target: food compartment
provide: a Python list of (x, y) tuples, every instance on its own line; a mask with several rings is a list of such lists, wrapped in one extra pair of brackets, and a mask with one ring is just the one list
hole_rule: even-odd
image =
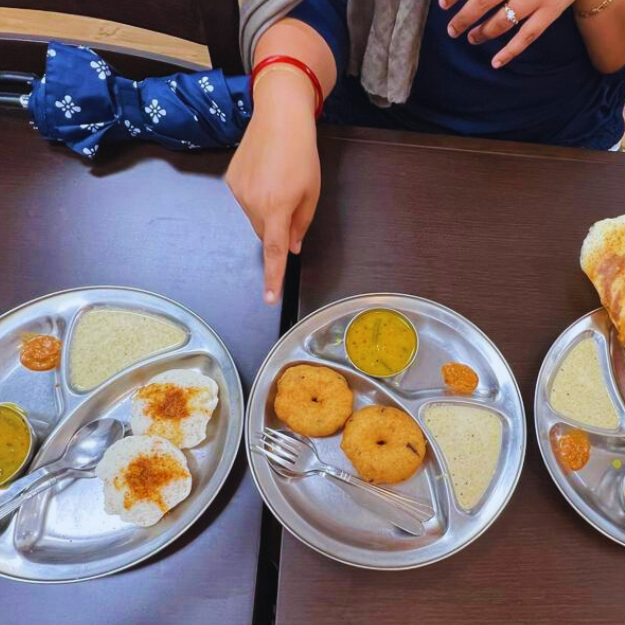
[(78, 564), (115, 558), (134, 548), (144, 548), (150, 541), (171, 532), (187, 506), (194, 505), (193, 494), (209, 487), (229, 435), (227, 417), (230, 412), (230, 398), (222, 372), (216, 361), (205, 352), (189, 352), (158, 357), (146, 363), (138, 365), (119, 375), (90, 396), (73, 411), (46, 442), (35, 460), (35, 466), (46, 464), (60, 457), (73, 434), (83, 425), (96, 418), (115, 417), (128, 424), (131, 410), (131, 397), (135, 390), (157, 375), (171, 369), (191, 369), (213, 378), (219, 386), (219, 403), (207, 427), (207, 437), (199, 446), (184, 450), (193, 479), (193, 486), (190, 496), (155, 525), (148, 528), (138, 528), (104, 512), (103, 486), (98, 478), (65, 481), (54, 487), (51, 495), (43, 494), (26, 503), (20, 510), (15, 523), (14, 542), (16, 549), (28, 560), (52, 565), (58, 562)]
[(46, 316), (26, 321), (21, 325), (14, 325), (11, 331), (0, 336), (0, 353), (4, 355), (0, 360), (0, 401), (18, 404), (25, 410), (39, 440), (43, 440), (56, 424), (64, 411), (64, 399), (60, 384), (60, 372), (58, 368), (46, 371), (34, 371), (23, 366), (20, 361), (20, 352), (24, 341), (31, 335), (51, 335), (64, 342), (66, 334), (66, 324), (64, 318), (57, 316)]
[[(496, 374), (489, 359), (471, 333), (461, 331), (434, 317), (412, 313), (402, 308), (399, 312), (406, 316), (417, 330), (418, 340), (416, 356), (412, 364), (404, 371), (393, 377), (385, 378), (376, 378), (378, 382), (406, 399), (426, 399), (454, 394), (445, 387), (440, 368), (447, 363), (456, 362), (468, 365), (476, 372), (479, 378), (479, 383), (474, 396), (484, 399), (495, 399), (500, 391)], [(346, 366), (355, 371), (347, 357), (344, 339), (346, 329), (351, 320), (364, 309), (342, 316), (315, 330), (305, 341), (305, 348), (311, 354), (319, 358)]]
[(625, 539), (625, 498), (624, 494), (625, 474), (625, 439), (612, 436), (603, 436), (592, 433), (585, 433), (590, 442), (590, 455), (585, 465), (577, 470), (572, 470), (561, 461), (557, 448), (558, 439), (576, 429), (566, 423), (558, 422), (552, 426), (549, 432), (549, 441), (552, 459), (551, 465), (558, 473), (566, 488), (575, 492), (591, 515), (599, 514), (604, 520), (612, 526), (611, 533), (620, 536), (621, 540)]
[(545, 400), (553, 413), (562, 421), (591, 432), (606, 435), (620, 435), (625, 433), (625, 408), (615, 373), (622, 374), (625, 367), (622, 361), (622, 349), (619, 350), (608, 332), (607, 336), (592, 329), (588, 329), (576, 336), (557, 357), (547, 383)]
[(117, 374), (156, 356), (176, 351), (186, 346), (190, 340), (190, 330), (177, 320), (159, 310), (145, 307), (133, 307), (113, 301), (102, 304), (93, 304), (80, 309), (72, 320), (68, 339), (63, 352), (63, 383), (75, 394), (86, 394), (92, 392)]
[(488, 403), (457, 399), (442, 399), (422, 404), (418, 414), (418, 421), (441, 459), (443, 474), (449, 485), (454, 511), (461, 516), (481, 514), (485, 507), (504, 498), (509, 478), (505, 470), (506, 463), (524, 451), (513, 439), (510, 418)]
[[(414, 537), (382, 521), (379, 517), (358, 504), (330, 478), (315, 475), (303, 478), (287, 478), (274, 474), (272, 478), (291, 508), (319, 532), (331, 537), (339, 537), (354, 547), (363, 547), (388, 551), (410, 549), (430, 544), (444, 535), (448, 527), (449, 493), (445, 482), (442, 478), (443, 469), (437, 452), (428, 445), (425, 460), (414, 475), (404, 482), (385, 486), (394, 490), (426, 501), (435, 509), (435, 516), (425, 524), (425, 534), (420, 537)], [(409, 414), (411, 413), (379, 384), (346, 366), (315, 360), (289, 362), (277, 373), (267, 395), (265, 425), (274, 428), (289, 431), (288, 425), (277, 418), (274, 409), (274, 402), (277, 391), (277, 381), (285, 370), (298, 364), (321, 365), (328, 366), (344, 376), (354, 394), (354, 411), (369, 405), (376, 404), (395, 407)], [(342, 430), (332, 436), (312, 439), (322, 461), (357, 476), (356, 470), (340, 447)], [(257, 455), (261, 463), (268, 462), (262, 455)]]

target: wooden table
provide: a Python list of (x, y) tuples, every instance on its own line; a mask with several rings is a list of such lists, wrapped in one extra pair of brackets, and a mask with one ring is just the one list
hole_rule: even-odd
[[(229, 154), (182, 154), (147, 145), (129, 146), (90, 165), (64, 148), (46, 145), (23, 117), (10, 118), (4, 112), (0, 117), (0, 144), (4, 156), (0, 174), (0, 312), (39, 295), (71, 287), (99, 284), (133, 286), (155, 291), (177, 300), (201, 315), (220, 335), (232, 352), (247, 390), (260, 363), (278, 336), (280, 310), (263, 305), (261, 252), (254, 233), (220, 178), (228, 161)], [(252, 622), (262, 507), (241, 453), (233, 472), (214, 504), (195, 526), (165, 552), (137, 568), (105, 579), (60, 586), (32, 585), (0, 579), (0, 622), (4, 625), (85, 625), (154, 625), (223, 623), (235, 625)]]
[(375, 624), (470, 625), (615, 624), (625, 620), (625, 555), (622, 548), (595, 531), (570, 508), (549, 477), (538, 452), (533, 425), (533, 389), (542, 359), (559, 333), (576, 318), (598, 306), (598, 298), (578, 266), (580, 244), (593, 221), (621, 213), (625, 168), (624, 155), (596, 153), (374, 131), (325, 129), (322, 139), (323, 193), (317, 216), (303, 249), (299, 312), (302, 316), (331, 301), (362, 292), (388, 291), (415, 294), (446, 304), (472, 320), (496, 342), (514, 370), (524, 398), (528, 421), (528, 454), (519, 487), (506, 510), (486, 534), (457, 555), (424, 569), (395, 573), (365, 571), (339, 564), (314, 552), (283, 532), (277, 619), (278, 625)]

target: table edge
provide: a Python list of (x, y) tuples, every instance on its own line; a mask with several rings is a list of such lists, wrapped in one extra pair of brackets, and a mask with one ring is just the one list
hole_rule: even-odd
[(463, 152), (528, 158), (585, 162), (612, 165), (623, 165), (622, 156), (619, 152), (613, 152), (527, 143), (445, 135), (425, 134), (402, 130), (392, 130), (345, 126), (326, 125), (319, 126), (319, 138), (324, 140), (393, 145), (409, 148), (430, 149), (457, 152)]

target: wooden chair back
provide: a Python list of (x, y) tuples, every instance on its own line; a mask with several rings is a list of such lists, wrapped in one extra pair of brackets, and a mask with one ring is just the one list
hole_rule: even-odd
[[(26, 70), (22, 61), (17, 67), (8, 65), (35, 43), (46, 43), (53, 39), (92, 47), (97, 50), (127, 55), (156, 62), (169, 69), (173, 67), (195, 70), (217, 67), (230, 74), (242, 73), (242, 69), (238, 47), (238, 1), (232, 0), (135, 0), (131, 2), (91, 0), (4, 0), (0, 13), (0, 54), (0, 69)], [(36, 49), (41, 52), (41, 44)], [(138, 67), (131, 62), (129, 66)]]

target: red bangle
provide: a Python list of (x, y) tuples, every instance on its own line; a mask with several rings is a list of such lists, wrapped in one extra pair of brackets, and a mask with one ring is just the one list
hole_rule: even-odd
[(318, 119), (322, 115), (324, 100), (322, 87), (318, 78), (311, 68), (303, 62), (296, 58), (283, 55), (274, 55), (265, 58), (254, 67), (251, 74), (250, 88), (253, 98), (253, 90), (255, 81), (259, 73), (267, 67), (273, 64), (286, 64), (294, 66), (301, 70), (310, 80), (315, 91), (316, 96), (316, 100), (315, 118)]

